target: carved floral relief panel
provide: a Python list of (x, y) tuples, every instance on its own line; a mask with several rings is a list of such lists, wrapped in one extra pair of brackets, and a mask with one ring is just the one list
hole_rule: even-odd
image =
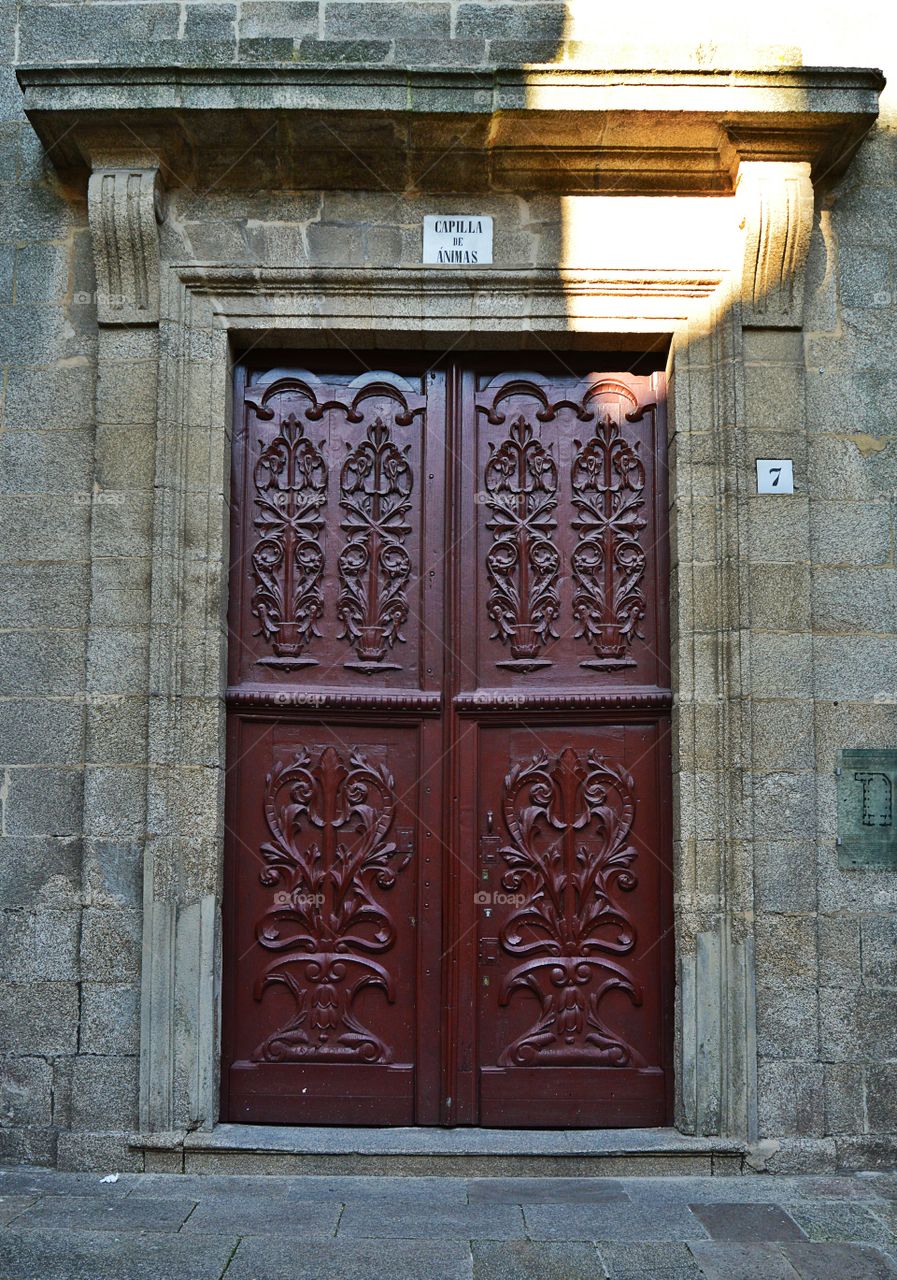
[(658, 472), (657, 416), (650, 379), (631, 379), (632, 385), (602, 375), (566, 382), (521, 374), (485, 380), (466, 408), (476, 431), (479, 484), (477, 503), (479, 597), (476, 636), (464, 661), (476, 666), (478, 685), (588, 687), (589, 676), (596, 687), (601, 673), (618, 672), (624, 684), (669, 685), (669, 672), (655, 635), (664, 615), (665, 576), (657, 563), (658, 492), (666, 477)]
[[(583, 1123), (603, 1109), (609, 1121), (634, 1109), (661, 1119), (665, 1112), (664, 1082), (656, 1065), (664, 1034), (665, 893), (670, 873), (662, 832), (665, 726), (654, 723), (538, 724), (482, 727), (477, 755), (480, 913), (478, 918), (480, 1077), (483, 1124), (502, 1116), (523, 1119), (532, 1099), (542, 1096), (547, 1114), (567, 1115), (569, 1123)], [(586, 1068), (601, 1069), (602, 1075), (576, 1074)]]
[[(396, 1074), (377, 1086), (377, 1092), (393, 1096), (400, 1117), (408, 1112), (415, 1054), (419, 776), (418, 730), (382, 724), (292, 723), (269, 715), (234, 720), (231, 776), (237, 844), (231, 860), (231, 891), (236, 908), (229, 963), (235, 966), (240, 979), (232, 991), (230, 1093), (233, 1114), (239, 1115), (258, 1090), (256, 1068), (294, 1067), (312, 1071), (295, 1086), (310, 1091), (304, 1115), (311, 1120), (341, 1078), (320, 1073), (377, 1067)], [(283, 1112), (267, 1110), (256, 1098), (254, 1114), (274, 1118)], [(274, 1107), (289, 1106), (289, 1091), (279, 1089)]]
[(374, 374), (324, 383), (305, 371), (272, 371), (249, 380), (244, 392), (243, 423), (237, 443), (234, 534), (247, 548), (239, 565), (234, 565), (236, 598), (232, 600), (231, 624), (242, 642), (231, 654), (231, 684), (247, 680), (265, 684), (302, 669), (304, 683), (334, 687), (348, 681), (418, 687), (422, 664), (419, 590), (423, 578), (422, 535), (426, 498), (418, 477), (426, 461), (426, 400), (420, 390), (399, 375)]

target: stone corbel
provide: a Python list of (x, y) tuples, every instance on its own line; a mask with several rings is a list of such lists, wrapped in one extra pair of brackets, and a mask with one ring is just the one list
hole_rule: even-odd
[(88, 188), (88, 207), (97, 281), (97, 319), (103, 325), (151, 325), (159, 322), (159, 244), (158, 225), (162, 219), (162, 190), (158, 167), (95, 168), (90, 177)]
[(813, 219), (814, 199), (809, 163), (797, 161), (742, 161), (739, 170), (737, 193), (744, 231), (742, 281), (743, 324), (769, 327), (800, 327), (803, 319), (804, 275)]

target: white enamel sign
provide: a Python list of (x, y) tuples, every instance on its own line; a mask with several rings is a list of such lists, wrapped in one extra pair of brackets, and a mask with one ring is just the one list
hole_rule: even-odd
[(423, 229), (423, 264), (454, 266), (473, 266), (492, 264), (493, 220), (491, 216), (470, 214), (425, 215)]
[(793, 463), (791, 459), (757, 459), (756, 463), (757, 471), (757, 494), (793, 494), (794, 490), (793, 477)]

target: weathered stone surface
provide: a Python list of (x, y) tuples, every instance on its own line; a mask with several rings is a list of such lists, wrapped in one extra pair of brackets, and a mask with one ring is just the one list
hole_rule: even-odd
[(839, 503), (830, 501), (810, 503), (810, 519), (815, 563), (823, 565), (883, 565), (891, 560), (893, 532), (891, 507), (884, 503), (875, 504), (868, 502)]
[(841, 987), (856, 988), (861, 984), (861, 961), (859, 921), (849, 916), (820, 915), (818, 922), (819, 978), (821, 985), (831, 988)]
[(139, 987), (117, 984), (85, 982), (82, 986), (82, 1014), (81, 1049), (84, 1054), (135, 1055), (139, 1048)]
[(870, 916), (862, 920), (861, 927), (862, 969), (864, 982), (872, 986), (897, 988), (897, 918), (882, 916)]
[(78, 986), (72, 982), (38, 982), (6, 983), (0, 990), (0, 1052), (21, 1055), (35, 1054), (46, 1055), (75, 1052), (77, 1045), (78, 1019)]
[(5, 626), (10, 627), (27, 627), (51, 625), (64, 628), (74, 628), (85, 623), (87, 615), (87, 565), (83, 564), (45, 562), (41, 563), (7, 563), (0, 565), (0, 591), (3, 595)]
[(83, 778), (81, 770), (43, 767), (20, 767), (8, 770), (6, 794), (2, 802), (3, 829), (10, 836), (69, 836), (78, 834), (81, 829)]
[(897, 1238), (879, 1218), (862, 1205), (851, 1203), (827, 1203), (817, 1204), (795, 1203), (788, 1206), (790, 1214), (799, 1225), (808, 1239), (819, 1242), (828, 1241), (856, 1241), (861, 1243), (881, 1246), (886, 1249), (894, 1249), (897, 1245)]
[[(481, 36), (491, 39), (526, 42), (532, 51), (533, 43), (537, 42), (557, 48), (565, 32), (567, 16), (564, 3), (494, 4), (471, 4), (463, 3), (459, 6), (456, 27), (457, 35), (462, 38)], [(538, 57), (533, 56), (532, 61), (539, 61)]]
[(0, 954), (13, 958), (16, 980), (23, 982), (45, 979), (58, 983), (78, 978), (78, 946), (81, 916), (78, 908), (62, 911), (43, 909), (33, 911), (7, 910), (0, 913)]
[[(134, 1233), (123, 1236), (106, 1231), (78, 1233), (66, 1247), (66, 1267), (70, 1280), (159, 1280), (187, 1273), (199, 1280), (218, 1280), (237, 1245), (237, 1237), (223, 1237), (216, 1240), (190, 1240), (185, 1237)], [(23, 1231), (9, 1229), (0, 1238), (0, 1265), (11, 1280), (29, 1280), (35, 1276), (50, 1276), (58, 1263), (60, 1236), (57, 1230)]]
[(92, 1195), (59, 1195), (45, 1197), (18, 1219), (17, 1226), (29, 1230), (83, 1231), (146, 1232), (175, 1232), (195, 1207), (195, 1201), (189, 1197), (167, 1197), (158, 1201), (147, 1197), (114, 1197), (107, 1199)]
[(526, 1241), (473, 1241), (472, 1246), (474, 1280), (595, 1280), (598, 1261), (594, 1245), (582, 1243), (549, 1244)]
[(829, 989), (821, 988), (820, 993), (820, 1031), (822, 1042), (826, 1047), (826, 1055), (833, 1061), (847, 1061), (861, 1059), (882, 1061), (897, 1056), (897, 1025), (893, 1017), (893, 991)]
[(813, 618), (814, 627), (818, 632), (841, 634), (869, 632), (876, 633), (891, 633), (897, 629), (897, 571), (891, 568), (827, 568), (814, 570), (812, 582)]
[(816, 886), (815, 873), (816, 853), (815, 846), (811, 841), (794, 839), (770, 841), (761, 840), (754, 843), (754, 886), (757, 909), (771, 912), (805, 912), (816, 908)]
[[(382, 1242), (341, 1240), (336, 1241), (316, 1240), (305, 1247), (300, 1243), (284, 1240), (264, 1241), (250, 1238), (241, 1241), (227, 1270), (234, 1280), (280, 1280), (286, 1273), (298, 1280), (315, 1280), (328, 1270), (346, 1280), (365, 1280), (372, 1274), (378, 1274), (383, 1265), (384, 1249)], [(417, 1240), (413, 1241), (391, 1241), (388, 1247), (390, 1280), (415, 1280), (423, 1274), (430, 1280), (471, 1280), (470, 1246), (466, 1242), (443, 1240)]]
[(802, 1232), (790, 1216), (775, 1204), (743, 1204), (733, 1203), (699, 1204), (692, 1206), (692, 1210), (713, 1240), (750, 1243), (780, 1240), (793, 1240), (802, 1238)]
[(269, 0), (251, 0), (241, 6), (239, 27), (241, 44), (247, 38), (274, 37), (296, 39), (317, 34), (319, 5), (316, 0)]
[(621, 1240), (637, 1242), (672, 1241), (682, 1238), (701, 1239), (705, 1233), (703, 1227), (686, 1206), (672, 1203), (658, 1203), (650, 1207), (634, 1206), (622, 1213), (617, 1205), (556, 1204), (524, 1206), (527, 1234), (531, 1239), (549, 1241), (574, 1240), (612, 1241)]
[(19, 56), (23, 62), (38, 61), (54, 56), (62, 60), (103, 58), (115, 52), (125, 54), (126, 61), (135, 60), (139, 45), (145, 41), (174, 40), (178, 34), (178, 8), (175, 4), (117, 5), (108, 13), (92, 12), (77, 4), (31, 5), (21, 24)]
[(104, 982), (133, 982), (139, 973), (141, 939), (141, 911), (119, 908), (88, 908), (84, 910), (81, 940), (82, 979)]
[(343, 1236), (389, 1239), (402, 1238), (429, 1240), (438, 1239), (490, 1239), (495, 1240), (522, 1239), (525, 1234), (523, 1216), (519, 1207), (511, 1205), (477, 1203), (466, 1206), (433, 1207), (422, 1217), (414, 1200), (403, 1203), (375, 1204), (367, 1202), (347, 1206), (340, 1219), (339, 1230)]
[(325, 9), (325, 33), (327, 37), (339, 40), (365, 39), (370, 40), (389, 40), (401, 35), (406, 38), (446, 39), (450, 36), (451, 7), (446, 3), (380, 3), (366, 3), (361, 26), (359, 22), (359, 12), (355, 3), (343, 3), (330, 1)]
[(75, 764), (83, 757), (83, 708), (78, 702), (33, 700), (23, 701), (10, 699), (0, 702), (0, 738), (3, 763), (12, 766), (43, 764)]
[(822, 1134), (824, 1130), (824, 1069), (821, 1063), (780, 1061), (761, 1058), (758, 1064), (759, 1121), (761, 1135), (791, 1134), (796, 1135), (809, 1135)]
[[(50, 1063), (44, 1057), (20, 1057), (6, 1060), (0, 1073), (0, 1114), (3, 1124), (9, 1126), (50, 1126), (53, 1114), (52, 1081), (53, 1075)], [(4, 1193), (2, 1204), (6, 1204), (7, 1198)]]
[(521, 1177), (517, 1178), (491, 1178), (470, 1180), (467, 1184), (469, 1202), (525, 1204), (523, 1203), (627, 1203), (629, 1198), (621, 1182), (610, 1179), (587, 1179), (555, 1177), (541, 1179)]
[(183, 1229), (190, 1234), (219, 1235), (227, 1229), (242, 1236), (283, 1234), (294, 1238), (298, 1235), (303, 1238), (332, 1237), (341, 1218), (341, 1205), (337, 1202), (317, 1201), (306, 1203), (292, 1201), (287, 1214), (272, 1216), (269, 1203), (263, 1199), (244, 1200), (241, 1196), (222, 1195), (213, 1199), (204, 1198)]
[(772, 1058), (814, 1060), (818, 1051), (818, 993), (815, 983), (805, 980), (791, 982), (785, 988), (779, 983), (772, 985), (757, 984), (757, 1027), (758, 1049), (761, 1056)]
[(697, 1280), (703, 1273), (698, 1266), (689, 1247), (681, 1243), (656, 1243), (620, 1245), (601, 1243), (599, 1252), (610, 1280), (640, 1280), (649, 1275), (659, 1280)]
[(858, 1062), (825, 1063), (825, 1133), (830, 1134), (848, 1134), (861, 1131), (865, 1126), (864, 1101), (865, 1095), (863, 1067)]
[(7, 908), (19, 907), (70, 908), (77, 902), (80, 893), (82, 846), (78, 838), (37, 837), (33, 838), (0, 838), (0, 906)]
[(135, 1057), (115, 1056), (107, 1053), (102, 1056), (92, 1056), (82, 1053), (75, 1059), (72, 1084), (72, 1128), (91, 1131), (103, 1129), (124, 1132), (132, 1131), (137, 1125), (137, 1099), (138, 1063)]
[(91, 469), (93, 457), (93, 435), (87, 430), (47, 431), (23, 431), (7, 429), (0, 436), (0, 490), (8, 494), (73, 492), (74, 500), (88, 505), (91, 485)]
[(777, 1246), (765, 1243), (741, 1244), (699, 1243), (690, 1246), (706, 1280), (730, 1280), (736, 1274), (740, 1280), (795, 1280), (796, 1273)]
[(888, 1280), (897, 1275), (897, 1266), (879, 1251), (870, 1246), (854, 1244), (807, 1244), (785, 1244), (783, 1251), (788, 1259), (792, 1262), (803, 1280), (827, 1280), (836, 1275), (855, 1280)]

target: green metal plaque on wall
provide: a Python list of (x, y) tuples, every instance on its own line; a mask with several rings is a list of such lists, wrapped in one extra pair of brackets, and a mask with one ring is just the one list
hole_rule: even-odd
[(869, 749), (852, 749), (841, 751), (839, 766), (836, 770), (838, 813), (838, 866), (844, 868), (897, 869), (897, 750)]

